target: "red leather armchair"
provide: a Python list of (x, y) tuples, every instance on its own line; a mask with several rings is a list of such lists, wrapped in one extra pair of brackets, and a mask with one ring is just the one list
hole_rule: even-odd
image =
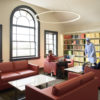
[[(44, 72), (51, 74), (49, 73), (53, 72), (53, 75), (56, 75), (57, 63), (58, 62), (50, 62), (46, 59), (44, 63)], [(68, 63), (68, 67), (73, 67), (74, 65), (74, 60), (70, 59), (66, 59), (66, 61), (70, 61), (72, 63)]]
[(27, 60), (22, 60), (24, 61), (20, 61), (6, 62), (0, 63), (0, 90), (4, 90), (4, 89), (12, 87), (7, 83), (10, 81), (22, 78), (30, 76), (35, 75), (39, 73), (39, 66), (30, 64), (29, 65)]
[(55, 85), (44, 89), (40, 89), (35, 87), (31, 85), (27, 85), (26, 88), (25, 92), (26, 94), (26, 100), (98, 100), (98, 86), (97, 86), (98, 84), (97, 83), (98, 79), (94, 77), (94, 73), (93, 72), (89, 72), (89, 73), (83, 75), (69, 80)]

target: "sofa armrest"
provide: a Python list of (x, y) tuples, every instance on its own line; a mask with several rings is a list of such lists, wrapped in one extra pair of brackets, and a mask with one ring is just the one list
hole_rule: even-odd
[(38, 74), (39, 72), (39, 66), (31, 63), (28, 64), (28, 65), (30, 69), (36, 71)]
[(0, 82), (1, 80), (1, 75), (2, 71), (0, 69)]
[(53, 100), (55, 99), (51, 99), (53, 98), (47, 95), (47, 94), (42, 91), (43, 90), (30, 85), (26, 85), (25, 93), (26, 97), (26, 100), (34, 100), (32, 99), (37, 100)]

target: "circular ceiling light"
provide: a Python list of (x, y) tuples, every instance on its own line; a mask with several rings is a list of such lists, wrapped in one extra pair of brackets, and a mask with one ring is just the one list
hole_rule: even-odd
[[(70, 23), (76, 21), (80, 19), (80, 15), (74, 12), (64, 11), (44, 11), (46, 12), (39, 13), (34, 16), (38, 19), (37, 20), (43, 23), (46, 23), (57, 24)], [(76, 17), (68, 20), (60, 21), (48, 21), (42, 20), (38, 18), (41, 14), (42, 16), (46, 14), (50, 14), (51, 13), (62, 13), (71, 14), (75, 16), (78, 16)]]

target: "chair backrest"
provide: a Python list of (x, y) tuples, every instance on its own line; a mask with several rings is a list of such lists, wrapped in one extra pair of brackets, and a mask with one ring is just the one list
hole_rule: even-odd
[(15, 70), (14, 69), (12, 62), (2, 62), (4, 63), (0, 63), (0, 69), (3, 73), (7, 72), (11, 72)]
[(28, 68), (28, 60), (23, 60), (21, 61), (13, 61), (13, 64), (16, 71), (26, 69)]
[(52, 94), (58, 96), (59, 96), (72, 90), (80, 86), (81, 85), (82, 85), (93, 79), (94, 79), (95, 74), (92, 72), (90, 72), (88, 73), (77, 77), (61, 83), (59, 84), (55, 84), (57, 85), (53, 86), (52, 90)]

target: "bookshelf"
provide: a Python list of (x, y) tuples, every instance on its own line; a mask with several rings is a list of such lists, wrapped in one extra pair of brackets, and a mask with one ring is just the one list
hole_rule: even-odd
[(80, 66), (84, 64), (82, 63), (88, 62), (88, 60), (85, 56), (85, 52), (84, 54), (86, 41), (85, 39), (88, 38), (90, 38), (90, 40), (95, 46), (96, 53), (97, 59), (97, 64), (100, 60), (100, 33), (88, 33), (74, 34), (76, 33), (73, 34), (69, 35), (71, 34), (64, 35), (64, 56), (69, 55), (74, 55), (74, 66)]

